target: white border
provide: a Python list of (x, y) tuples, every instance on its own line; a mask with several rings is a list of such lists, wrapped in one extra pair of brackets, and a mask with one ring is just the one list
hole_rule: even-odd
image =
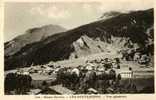
[[(149, 2), (153, 1), (154, 3), (154, 8), (156, 7), (155, 0), (87, 0), (89, 1), (85, 0), (0, 0), (0, 99), (3, 100), (15, 100), (13, 99), (18, 100), (31, 100), (36, 99), (40, 100), (45, 99), (53, 100), (54, 99), (56, 100), (57, 98), (48, 98), (44, 98), (44, 95), (40, 96), (42, 98), (37, 98), (37, 96), (29, 95), (24, 95), (20, 96), (18, 95), (8, 96), (4, 95), (4, 86), (3, 88), (4, 84), (4, 57), (3, 59), (4, 51), (4, 47), (3, 42), (4, 44), (3, 34), (3, 30), (4, 24), (3, 26), (4, 20), (4, 2), (113, 2), (111, 1), (116, 2), (126, 2), (130, 1), (137, 2)], [(119, 99), (126, 100), (124, 99), (131, 100), (156, 100), (156, 95), (155, 93), (153, 94), (113, 94), (99, 95), (102, 97), (98, 98), (87, 98), (90, 99), (102, 99), (100, 100), (109, 99)], [(88, 99), (84, 97), (85, 98), (67, 98), (70, 96), (68, 95), (64, 95), (65, 97), (64, 99), (79, 99), (83, 100), (84, 99)], [(122, 97), (124, 98), (109, 98), (106, 96), (126, 96), (126, 98)], [(154, 11), (154, 16), (156, 16), (156, 14)], [(156, 79), (155, 81), (155, 87), (156, 87)], [(154, 27), (156, 27), (156, 24), (154, 24)], [(53, 97), (54, 97), (54, 95), (50, 96)], [(155, 41), (155, 37), (154, 35), (154, 39)], [(156, 70), (155, 66), (154, 69), (155, 70)], [(155, 92), (156, 92), (156, 88), (155, 88)], [(59, 99), (61, 99), (62, 98), (58, 98)], [(154, 31), (155, 33), (155, 28)], [(155, 58), (154, 60), (156, 61)]]

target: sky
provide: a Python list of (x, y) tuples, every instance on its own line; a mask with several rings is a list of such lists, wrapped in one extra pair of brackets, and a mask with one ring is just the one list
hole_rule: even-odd
[(21, 2), (12, 2), (5, 3), (4, 10), (4, 40), (5, 42), (10, 40), (24, 33), (27, 29), (37, 27), (41, 27), (41, 26), (50, 24), (59, 25), (67, 29), (71, 29), (82, 25), (85, 24), (98, 20), (98, 18), (102, 16), (103, 13), (111, 11), (116, 11), (125, 12), (135, 10), (141, 10), (148, 9), (153, 7), (153, 2), (150, 1), (152, 0), (145, 0), (148, 2), (132, 2), (129, 0), (129, 2), (80, 2), (53, 2), (49, 3), (39, 2), (35, 3)]

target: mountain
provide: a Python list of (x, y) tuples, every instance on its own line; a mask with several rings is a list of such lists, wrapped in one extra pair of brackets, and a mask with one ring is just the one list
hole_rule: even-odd
[(57, 25), (45, 25), (45, 26), (33, 28), (32, 29), (28, 29), (24, 34), (17, 37), (10, 41), (5, 43), (5, 56), (9, 56), (13, 55), (19, 51), (20, 51), (20, 49), (27, 45), (28, 44), (29, 44), (40, 41), (48, 37), (49, 36), (54, 35), (56, 33), (62, 32), (66, 30), (62, 27)]
[(35, 65), (40, 64), (45, 64), (49, 62), (50, 61), (61, 61), (59, 60), (78, 58), (84, 56), (97, 53), (102, 53), (100, 52), (107, 53), (116, 53), (121, 50), (125, 49), (136, 48), (140, 48), (149, 53), (153, 52), (148, 50), (149, 44), (152, 48), (153, 47), (154, 35), (154, 26), (153, 28), (154, 20), (153, 9), (147, 9), (149, 10), (139, 11), (134, 11), (129, 13), (123, 14), (104, 20), (102, 19), (92, 23), (87, 24), (71, 30), (65, 32), (61, 32), (48, 37), (40, 41), (29, 44), (23, 47), (16, 53), (10, 56), (5, 56), (5, 68), (6, 70), (11, 69), (22, 67), (27, 67), (33, 64)]

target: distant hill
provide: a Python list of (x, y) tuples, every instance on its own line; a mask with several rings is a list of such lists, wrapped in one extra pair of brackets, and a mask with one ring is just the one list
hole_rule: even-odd
[[(129, 13), (123, 14), (104, 20), (102, 19), (98, 21), (88, 24), (79, 27), (65, 32), (61, 32), (48, 37), (40, 41), (29, 44), (28, 44), (20, 49), (19, 51), (14, 54), (10, 56), (5, 56), (5, 68), (6, 70), (11, 69), (22, 67), (30, 66), (32, 64), (36, 65), (39, 64), (44, 64), (49, 62), (50, 61), (58, 61), (62, 60), (67, 59), (77, 58), (92, 54), (104, 52), (114, 53), (120, 51), (118, 50), (133, 48), (145, 48), (152, 44), (153, 47), (154, 35), (154, 26), (153, 28), (154, 20), (153, 9), (147, 9), (149, 10), (139, 11), (134, 11)], [(152, 51), (147, 52), (151, 54)], [(5, 47), (7, 46), (6, 44)]]
[(20, 49), (29, 44), (40, 41), (48, 37), (49, 36), (54, 35), (56, 33), (63, 32), (66, 30), (62, 27), (57, 25), (45, 25), (45, 26), (33, 28), (32, 29), (28, 29), (25, 33), (17, 37), (12, 40), (5, 43), (5, 56), (9, 56), (13, 55), (19, 51), (20, 51)]

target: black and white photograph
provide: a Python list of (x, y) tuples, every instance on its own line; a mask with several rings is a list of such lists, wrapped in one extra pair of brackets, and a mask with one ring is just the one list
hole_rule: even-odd
[(50, 2), (4, 2), (4, 32), (3, 30), (4, 39), (4, 95), (80, 95), (78, 94), (88, 95), (92, 94), (96, 95), (101, 94), (101, 95), (110, 94), (155, 94), (154, 77), (154, 10), (154, 5), (152, 1), (146, 2), (135, 2), (132, 0), (127, 0), (120, 2), (116, 1), (117, 2)]

